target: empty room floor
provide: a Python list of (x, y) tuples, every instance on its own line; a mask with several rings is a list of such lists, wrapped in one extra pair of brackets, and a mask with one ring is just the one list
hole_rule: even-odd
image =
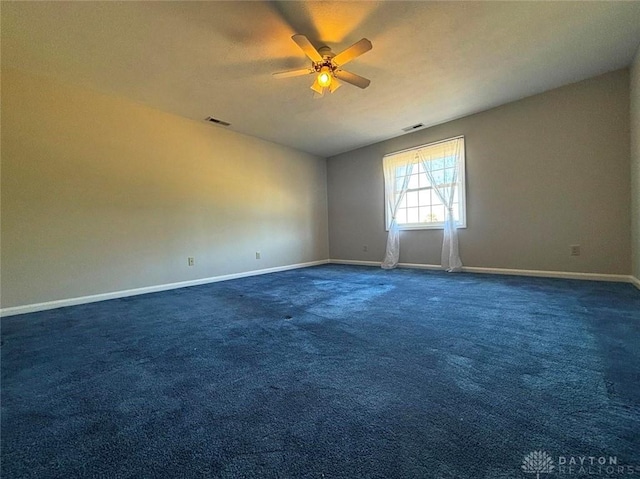
[[(398, 269), (390, 271), (367, 267), (326, 265), (18, 316), (2, 318), (2, 474), (4, 478), (86, 477), (347, 478), (501, 478), (571, 476), (562, 461), (583, 457), (602, 458), (640, 474), (640, 291), (628, 284)], [(531, 452), (540, 452), (554, 467), (552, 476), (526, 459)], [(589, 477), (623, 477), (602, 468)]]

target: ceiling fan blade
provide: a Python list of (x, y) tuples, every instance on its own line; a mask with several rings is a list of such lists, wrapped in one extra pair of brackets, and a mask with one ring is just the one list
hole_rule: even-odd
[(313, 62), (322, 62), (323, 60), (322, 56), (318, 52), (305, 35), (299, 34), (294, 34), (291, 38), (303, 51)]
[(305, 75), (308, 74), (314, 73), (314, 70), (310, 68), (304, 68), (306, 69), (301, 69), (279, 72), (273, 73), (274, 78), (285, 78)]
[(339, 79), (356, 86), (363, 89), (368, 87), (370, 83), (370, 80), (363, 77), (347, 71), (341, 70), (335, 70), (334, 75)]
[(321, 95), (324, 93), (324, 87), (320, 85), (317, 78), (316, 79), (310, 88), (315, 92)]
[(364, 38), (354, 44), (335, 56), (334, 56), (332, 60), (335, 65), (340, 66), (344, 65), (349, 62), (361, 55), (372, 49), (372, 43), (368, 39)]
[(332, 93), (336, 90), (342, 85), (338, 80), (337, 78), (333, 78), (328, 88), (330, 92), (331, 93)]

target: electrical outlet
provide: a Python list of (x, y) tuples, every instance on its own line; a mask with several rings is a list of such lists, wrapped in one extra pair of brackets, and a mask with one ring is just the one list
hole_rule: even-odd
[(262, 259), (261, 258), (261, 253), (258, 251), (256, 251), (255, 256), (256, 260)]
[(368, 245), (363, 245), (362, 250), (364, 252), (368, 252)]
[(573, 256), (579, 256), (581, 253), (581, 246), (579, 245), (570, 245), (570, 254)]
[(188, 257), (188, 266), (193, 266), (195, 265), (195, 261), (194, 257)]

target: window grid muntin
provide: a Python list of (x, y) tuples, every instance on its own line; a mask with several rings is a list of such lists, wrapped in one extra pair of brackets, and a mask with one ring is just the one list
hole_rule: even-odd
[[(431, 185), (420, 161), (414, 165), (409, 187), (401, 201), (396, 218), (399, 225), (434, 224), (440, 224), (444, 222), (445, 207)], [(456, 199), (459, 195), (457, 187), (452, 205), (455, 220), (460, 221), (460, 204)], [(433, 175), (441, 171), (445, 181), (448, 171), (452, 177), (456, 166), (452, 166), (430, 170)], [(404, 182), (406, 174), (396, 175), (396, 184), (400, 187)], [(437, 187), (450, 188), (454, 183), (439, 183)], [(444, 159), (439, 159), (435, 161), (444, 163)], [(405, 168), (398, 166), (396, 172)], [(419, 194), (428, 192), (429, 195)]]

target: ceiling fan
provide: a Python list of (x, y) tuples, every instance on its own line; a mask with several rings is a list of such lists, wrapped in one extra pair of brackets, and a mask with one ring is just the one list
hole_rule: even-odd
[(312, 67), (275, 73), (272, 75), (277, 78), (284, 78), (312, 74), (318, 74), (311, 88), (315, 92), (313, 96), (322, 96), (327, 89), (332, 93), (341, 86), (341, 80), (363, 89), (369, 86), (370, 80), (342, 69), (342, 66), (372, 49), (372, 44), (368, 39), (363, 38), (337, 55), (333, 53), (329, 47), (324, 46), (316, 50), (306, 36), (301, 34), (292, 35), (293, 41), (297, 44), (312, 62)]

